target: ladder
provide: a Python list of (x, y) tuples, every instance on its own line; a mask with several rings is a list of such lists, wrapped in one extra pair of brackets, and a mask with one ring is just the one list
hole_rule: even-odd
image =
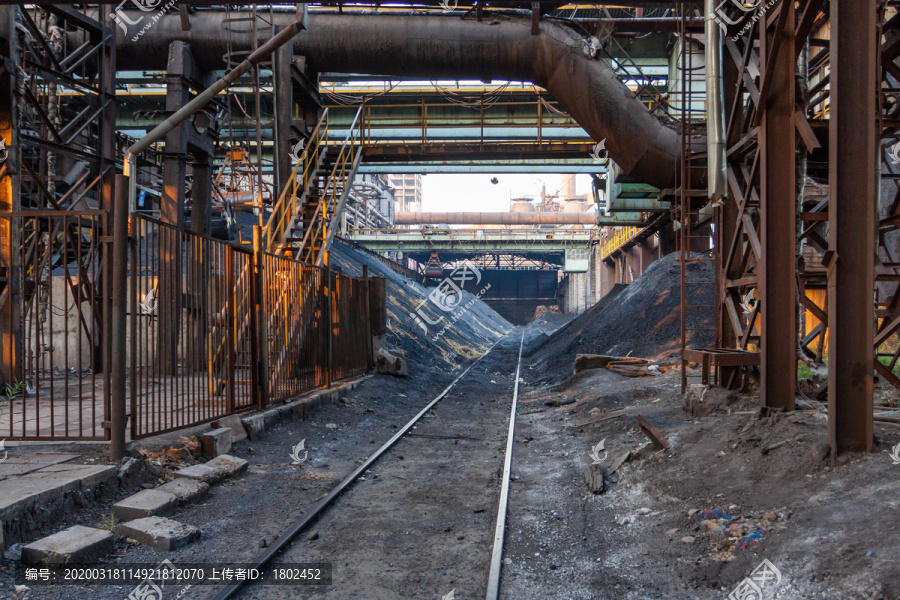
[[(688, 362), (684, 357), (685, 352), (702, 332), (710, 332), (715, 340), (717, 307), (715, 301), (719, 269), (714, 233), (695, 233), (704, 220), (714, 222), (712, 209), (695, 209), (706, 204), (707, 190), (694, 187), (701, 181), (699, 175), (705, 168), (706, 147), (695, 149), (694, 135), (705, 131), (704, 111), (706, 88), (697, 89), (697, 72), (701, 73), (698, 81), (705, 81), (705, 54), (699, 50), (688, 35), (687, 21), (697, 9), (681, 5), (680, 11), (681, 57), (679, 68), (681, 81), (680, 100), (680, 121), (682, 150), (680, 166), (676, 217), (680, 225), (677, 238), (680, 279), (681, 309), (680, 313), (681, 345), (681, 392), (686, 392), (690, 378), (699, 378), (703, 375), (689, 375)], [(701, 240), (708, 241), (709, 250), (701, 253), (692, 252), (692, 245)], [(702, 269), (703, 263), (712, 263), (712, 274)], [(701, 242), (695, 246), (707, 246)]]

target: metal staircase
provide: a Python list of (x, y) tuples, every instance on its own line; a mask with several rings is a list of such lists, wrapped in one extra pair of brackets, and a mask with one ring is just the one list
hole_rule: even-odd
[(282, 191), (263, 230), (263, 246), (268, 252), (291, 255), (304, 262), (318, 266), (327, 266), (328, 251), (338, 227), (337, 222), (346, 204), (362, 158), (361, 127), (362, 106), (357, 112), (342, 141), (336, 143), (334, 129), (329, 125), (327, 108), (308, 141), (291, 175), (289, 182)]

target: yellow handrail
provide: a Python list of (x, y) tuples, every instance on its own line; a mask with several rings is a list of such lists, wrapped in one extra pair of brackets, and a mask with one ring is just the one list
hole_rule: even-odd
[[(272, 212), (262, 231), (264, 247), (270, 252), (274, 251), (277, 244), (285, 239), (287, 233), (286, 229), (299, 208), (297, 202), (307, 188), (312, 173), (318, 164), (322, 149), (323, 143), (327, 139), (328, 129), (328, 109), (326, 109), (309, 138), (299, 160), (292, 171), (290, 178), (282, 191), (273, 207)], [(302, 172), (299, 171), (302, 165)]]
[(601, 248), (601, 260), (605, 260), (610, 255), (635, 236), (641, 231), (641, 227), (631, 226), (626, 226), (618, 229), (613, 236), (604, 243)]

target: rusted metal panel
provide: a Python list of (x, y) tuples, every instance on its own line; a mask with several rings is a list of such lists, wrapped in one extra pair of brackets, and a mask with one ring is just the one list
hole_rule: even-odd
[(372, 335), (384, 335), (387, 331), (386, 285), (386, 278), (380, 277), (369, 277), (370, 308)]

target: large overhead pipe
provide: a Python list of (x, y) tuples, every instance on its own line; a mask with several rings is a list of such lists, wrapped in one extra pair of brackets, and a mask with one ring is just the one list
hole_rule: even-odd
[[(295, 56), (306, 56), (311, 69), (316, 72), (362, 73), (405, 77), (529, 81), (545, 88), (576, 121), (598, 142), (603, 140), (610, 157), (631, 177), (661, 189), (674, 186), (680, 150), (679, 136), (650, 113), (603, 60), (589, 58), (582, 36), (559, 24), (542, 20), (537, 36), (531, 33), (531, 19), (500, 15), (488, 22), (454, 16), (411, 16), (310, 14), (308, 32), (292, 41)], [(181, 14), (164, 15), (139, 37), (135, 25), (117, 39), (117, 65), (120, 70), (166, 69), (169, 43), (179, 39), (190, 44), (197, 63), (204, 69), (223, 69), (222, 58), (230, 49), (222, 29), (223, 11), (206, 9), (190, 16), (190, 29), (183, 30)], [(249, 33), (231, 32), (232, 48), (251, 48)], [(293, 14), (277, 13), (273, 15), (277, 28), (293, 23)], [(124, 21), (137, 20), (140, 11), (127, 11)]]
[(483, 224), (516, 225), (568, 225), (572, 224), (595, 225), (597, 218), (596, 213), (582, 212), (438, 212), (402, 212), (396, 214), (394, 221), (396, 225), (427, 224), (464, 224), (479, 225)]
[(721, 29), (715, 18), (715, 11), (718, 4), (717, 0), (705, 0), (705, 28), (706, 46), (705, 50), (707, 123), (708, 189), (708, 196), (713, 202), (725, 196), (727, 192), (725, 126), (721, 44)]

